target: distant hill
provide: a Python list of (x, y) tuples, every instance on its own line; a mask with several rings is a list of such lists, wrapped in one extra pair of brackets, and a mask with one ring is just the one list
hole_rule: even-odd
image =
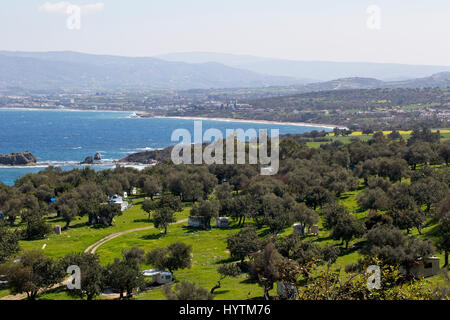
[(293, 110), (357, 110), (368, 110), (372, 108), (392, 108), (397, 106), (420, 105), (429, 105), (448, 106), (450, 101), (446, 90), (437, 88), (424, 88), (420, 89), (412, 88), (378, 88), (376, 89), (363, 89), (335, 90), (310, 92), (298, 94), (250, 100), (245, 101), (252, 105), (254, 109), (272, 109), (275, 114), (285, 114)]
[(151, 164), (153, 160), (160, 162), (170, 159), (172, 150), (173, 150), (173, 146), (170, 146), (160, 150), (155, 150), (136, 153), (131, 154), (119, 160), (119, 162), (126, 163), (138, 163)]
[(257, 57), (248, 55), (238, 55), (218, 53), (194, 52), (189, 52), (185, 53), (174, 53), (156, 56), (159, 58), (169, 61), (177, 61), (193, 63), (216, 62), (226, 65), (255, 72), (277, 76), (284, 76), (293, 77), (302, 80), (309, 79), (308, 82), (319, 81), (327, 81), (335, 79), (355, 77), (374, 78), (386, 81), (400, 80), (416, 78), (427, 77), (433, 74), (445, 71), (450, 71), (450, 66), (407, 65), (405, 64), (381, 63), (353, 62), (306, 61), (287, 60)]
[(277, 85), (289, 85), (302, 83), (294, 78), (270, 76), (236, 68), (213, 62), (197, 64), (164, 61), (156, 58), (137, 58), (101, 55), (95, 55), (72, 52), (10, 52), (0, 51), (0, 89), (13, 87), (29, 89), (54, 90), (93, 89), (97, 90), (134, 89), (174, 89), (178, 90), (193, 89), (251, 87), (261, 87)]
[(450, 87), (450, 72), (441, 72), (428, 77), (399, 81), (382, 81), (377, 79), (356, 77), (350, 78), (345, 78), (324, 82), (314, 83), (297, 86), (296, 88), (297, 93), (302, 93), (322, 91), (339, 90), (364, 89), (379, 89), (402, 88), (446, 88)]
[[(279, 88), (289, 88), (290, 94), (320, 91), (350, 89), (401, 88), (450, 87), (450, 66), (448, 71), (401, 81), (383, 81), (378, 79), (398, 77), (403, 78), (414, 73), (425, 73), (435, 69), (444, 69), (448, 67), (415, 66), (382, 64), (358, 64), (318, 62), (294, 62), (307, 64), (311, 70), (310, 78), (319, 78), (327, 69), (332, 75), (335, 69), (344, 71), (346, 65), (350, 70), (333, 74), (357, 74), (357, 76), (345, 77), (335, 77), (334, 80), (319, 82), (304, 78), (296, 79), (292, 77), (268, 75), (247, 70), (230, 65), (248, 65), (252, 63), (266, 63), (265, 58), (216, 54), (211, 57), (207, 54), (190, 54), (186, 62), (167, 61), (157, 58), (147, 57), (139, 58), (104, 55), (96, 55), (73, 52), (14, 52), (0, 51), (0, 89), (51, 90), (134, 90), (171, 89), (176, 90), (233, 88), (270, 88), (278, 95)], [(183, 58), (179, 54), (165, 56), (169, 59)], [(364, 75), (383, 73), (384, 77), (369, 77)], [(227, 65), (217, 62), (208, 62), (209, 58), (223, 61)], [(283, 73), (284, 67), (279, 71)], [(400, 71), (396, 74), (393, 70)], [(358, 70), (353, 68), (359, 66)]]
[(346, 78), (338, 79), (330, 81), (315, 83), (308, 84), (299, 86), (303, 92), (325, 91), (334, 90), (362, 89), (383, 88), (386, 84), (386, 82), (379, 80), (371, 78), (351, 77), (353, 78)]
[(445, 88), (450, 87), (450, 72), (443, 72), (435, 74), (428, 77), (421, 78), (408, 80), (404, 81), (388, 82), (387, 85), (390, 88), (432, 88), (436, 87)]

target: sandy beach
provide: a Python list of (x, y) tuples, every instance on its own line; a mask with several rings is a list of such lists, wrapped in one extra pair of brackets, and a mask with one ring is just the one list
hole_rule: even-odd
[[(306, 123), (302, 122), (286, 122), (263, 120), (250, 120), (229, 118), (205, 117), (197, 117), (175, 116), (154, 116), (149, 118), (176, 119), (211, 121), (233, 122), (254, 123), (268, 124), (279, 125), (292, 126), (311, 127), (317, 127), (329, 129), (333, 129), (337, 127), (340, 129), (349, 129), (346, 127), (329, 124)], [(54, 108), (21, 108), (8, 107), (4, 108), (0, 108), (0, 110), (13, 110), (52, 111), (89, 112), (102, 112), (131, 113), (143, 114), (147, 114), (140, 110), (129, 110), (125, 111), (111, 110), (91, 110), (64, 108), (65, 109), (59, 108), (60, 109)]]
[(236, 122), (251, 123), (273, 124), (280, 125), (292, 126), (313, 127), (318, 127), (330, 129), (333, 129), (337, 127), (340, 129), (349, 129), (345, 127), (328, 124), (302, 123), (304, 122), (284, 122), (264, 120), (249, 120), (229, 118), (225, 118), (193, 117), (171, 116), (156, 116), (152, 118), (175, 119), (195, 120), (210, 121)]

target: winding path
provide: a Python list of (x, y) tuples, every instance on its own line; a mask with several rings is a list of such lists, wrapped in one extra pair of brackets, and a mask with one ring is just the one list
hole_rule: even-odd
[[(154, 226), (147, 226), (149, 227), (144, 227), (131, 229), (109, 235), (101, 239), (88, 247), (83, 252), (88, 253), (94, 254), (100, 246), (116, 238), (126, 234), (131, 233), (154, 229)], [(21, 300), (27, 298), (27, 294), (18, 294), (16, 295), (11, 295), (0, 298), (0, 300)], [(188, 219), (182, 219), (172, 224), (177, 224), (184, 223), (188, 221)], [(57, 284), (50, 289), (56, 288), (62, 285), (66, 285), (67, 279), (63, 283)], [(112, 299), (116, 297), (116, 295), (105, 295), (107, 299)]]
[[(86, 253), (90, 253), (94, 254), (100, 246), (116, 238), (126, 234), (131, 233), (154, 229), (154, 226), (147, 226), (149, 227), (144, 227), (127, 230), (109, 235), (105, 237), (86, 248), (84, 252)], [(182, 219), (172, 224), (177, 224), (184, 223), (188, 221), (188, 219)]]

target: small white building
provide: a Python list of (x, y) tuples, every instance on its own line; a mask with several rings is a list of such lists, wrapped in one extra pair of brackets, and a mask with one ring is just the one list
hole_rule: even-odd
[(150, 270), (146, 270), (142, 271), (143, 276), (146, 277), (152, 277), (152, 281), (158, 284), (165, 284), (169, 283), (173, 281), (173, 276), (172, 272), (153, 269), (148, 269)]
[[(423, 276), (424, 278), (433, 276), (438, 274), (441, 272), (440, 267), (440, 259), (439, 257), (431, 256), (432, 257), (420, 258), (418, 259), (413, 267), (411, 267), (410, 272), (416, 277)], [(400, 273), (406, 274), (406, 270), (402, 265), (399, 269)]]
[(296, 297), (297, 293), (297, 289), (294, 285), (286, 283), (285, 283), (282, 281), (278, 281), (277, 284), (277, 293), (281, 299), (291, 299)]
[(62, 229), (60, 225), (55, 225), (54, 230), (54, 231), (57, 235), (61, 235)]
[(293, 225), (293, 233), (296, 234), (297, 234), (303, 237), (304, 235), (305, 237), (305, 225), (301, 223), (297, 223)]
[(319, 234), (319, 226), (317, 225), (313, 225), (312, 227), (311, 225), (310, 232), (310, 233), (314, 235), (314, 236), (318, 236)]
[(268, 167), (261, 168), (261, 175), (273, 175), (277, 173), (275, 169), (275, 168), (267, 166)]
[(220, 217), (215, 219), (215, 226), (218, 228), (225, 228), (229, 226), (229, 218), (227, 217)]
[(122, 197), (117, 194), (110, 198), (109, 203), (110, 205), (114, 205), (115, 204), (120, 205), (121, 209), (121, 211), (124, 211), (128, 209), (128, 202), (125, 201), (124, 202)]
[(206, 222), (204, 218), (195, 216), (192, 216), (188, 217), (188, 227), (195, 228), (200, 228), (207, 229), (208, 227)]

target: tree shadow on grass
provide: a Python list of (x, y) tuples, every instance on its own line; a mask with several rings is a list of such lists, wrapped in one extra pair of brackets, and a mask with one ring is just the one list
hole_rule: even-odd
[(151, 234), (145, 235), (140, 237), (140, 239), (145, 240), (156, 240), (160, 239), (164, 237), (164, 234), (156, 233), (158, 234)]
[[(422, 236), (433, 237), (438, 237), (440, 232), (439, 230), (439, 226), (436, 224), (434, 227), (429, 230), (428, 230), (425, 232), (422, 231)], [(429, 226), (424, 226), (425, 228)]]
[(111, 227), (112, 226), (101, 224), (95, 224), (97, 225), (93, 225), (89, 226), (92, 227), (94, 229), (106, 229)]
[(199, 228), (195, 228), (184, 225), (185, 226), (182, 226), (183, 231), (186, 233), (193, 233), (205, 231), (210, 231), (208, 230), (203, 229)]
[(55, 216), (53, 217), (48, 217), (47, 219), (49, 222), (56, 223), (58, 222), (65, 223), (64, 219), (61, 217)]
[(365, 241), (361, 241), (356, 243), (351, 247), (346, 249), (342, 246), (340, 249), (339, 257), (351, 254), (360, 250), (364, 245)]
[(253, 301), (258, 301), (265, 300), (264, 297), (260, 296), (261, 297), (255, 297), (249, 298), (246, 300)]
[(224, 264), (236, 262), (239, 260), (236, 260), (231, 257), (228, 258), (219, 260), (214, 263), (217, 264)]
[(263, 230), (263, 231), (259, 233), (259, 237), (264, 237), (275, 234), (269, 229), (267, 229)]
[(144, 218), (142, 219), (136, 219), (132, 221), (135, 223), (153, 223), (153, 219)]
[(59, 287), (45, 291), (45, 293), (40, 293), (42, 294), (38, 295), (37, 300), (55, 300), (55, 298), (53, 297), (49, 297), (46, 295), (51, 294), (59, 294), (64, 293), (69, 297), (70, 297), (75, 300), (81, 300), (79, 297), (72, 292), (72, 294), (69, 289), (68, 291), (66, 286), (59, 286)]
[(253, 284), (257, 283), (256, 281), (249, 278), (245, 278), (247, 279), (241, 281), (240, 283), (245, 284)]
[(231, 291), (229, 290), (216, 290), (214, 293), (214, 295), (218, 295), (225, 294)]
[(79, 223), (72, 225), (70, 225), (68, 229), (64, 229), (64, 225), (63, 228), (65, 231), (73, 229), (83, 228), (84, 227), (89, 226), (87, 222), (81, 222), (83, 223)]
[(328, 237), (320, 237), (316, 240), (315, 241), (315, 242), (319, 242), (319, 243), (321, 242), (333, 240), (330, 236), (326, 236)]
[(214, 226), (213, 228), (215, 229), (222, 230), (235, 230), (244, 229), (244, 227), (242, 224), (241, 226), (236, 223), (234, 223), (230, 224), (230, 225), (226, 227), (218, 228)]

